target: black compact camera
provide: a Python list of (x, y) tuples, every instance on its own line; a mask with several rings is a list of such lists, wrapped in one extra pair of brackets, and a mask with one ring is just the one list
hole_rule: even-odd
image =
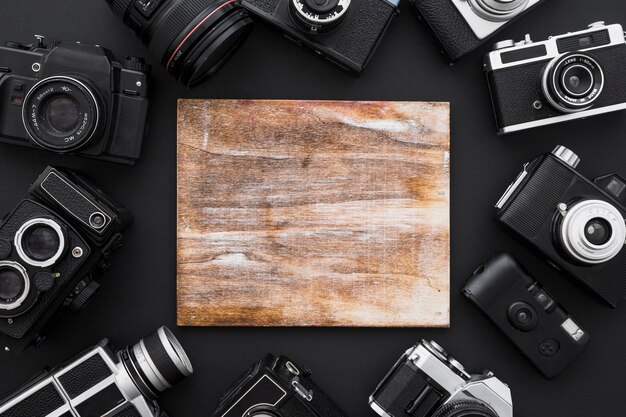
[(95, 273), (107, 269), (111, 253), (121, 245), (123, 238), (120, 232), (131, 222), (131, 215), (126, 209), (106, 196), (102, 191), (71, 171), (48, 167), (34, 183), (15, 209), (3, 219), (0, 225), (0, 346), (6, 351), (18, 352), (31, 343), (38, 344), (42, 342), (45, 326), (56, 313), (66, 310), (76, 313), (80, 311), (99, 287), (95, 279)]
[(213, 417), (307, 417), (347, 417), (344, 412), (311, 380), (311, 374), (310, 370), (300, 367), (286, 357), (270, 355), (253, 365), (222, 397)]
[(283, 34), (286, 38), (324, 58), (345, 70), (357, 75), (365, 68), (387, 29), (393, 17), (398, 14), (398, 0), (242, 0), (242, 5), (253, 14)]
[(122, 63), (116, 62), (110, 51), (101, 47), (72, 42), (44, 41), (43, 37), (39, 36), (34, 44), (28, 45), (11, 42), (0, 48), (0, 142), (45, 149), (60, 153), (69, 153), (121, 163), (132, 164), (139, 158), (146, 125), (148, 107), (147, 88), (147, 73), (149, 69), (141, 58), (129, 57)]
[(172, 76), (189, 88), (196, 86), (217, 71), (239, 47), (247, 37), (252, 28), (253, 22), (248, 16), (248, 12), (240, 6), (239, 0), (106, 0), (114, 12), (126, 25), (130, 27)]
[(626, 109), (626, 42), (623, 28), (620, 24), (606, 25), (602, 22), (592, 23), (586, 30), (551, 37), (543, 42), (533, 42), (528, 34), (525, 40), (516, 43), (512, 40), (506, 40), (495, 44), (494, 51), (486, 55), (484, 65), (491, 94), (499, 135)]
[(488, 317), (519, 350), (530, 360), (545, 377), (550, 378), (558, 376), (583, 352), (589, 340), (589, 336), (541, 285), (527, 273), (521, 265), (509, 254), (500, 254), (477, 268), (464, 287), (462, 293)]
[(86, 350), (70, 361), (51, 371), (46, 371), (0, 401), (0, 417), (94, 417), (98, 416), (115, 417), (168, 417), (155, 400), (159, 394), (193, 373), (193, 368), (185, 352), (176, 338), (165, 326), (134, 344), (118, 351), (113, 348), (107, 339), (102, 340), (98, 345)]
[(410, 0), (418, 13), (432, 31), (443, 49), (443, 53), (452, 61), (456, 61), (477, 48), (506, 25), (547, 0)]
[(404, 353), (384, 378), (370, 397), (369, 402), (372, 409), (382, 417), (513, 417), (513, 410), (511, 392), (508, 386), (487, 370), (480, 374), (469, 374), (462, 365), (435, 342), (423, 340)]
[(496, 219), (541, 252), (555, 267), (573, 277), (610, 306), (615, 307), (626, 298), (626, 251), (624, 247), (626, 239), (626, 180), (616, 174), (605, 175), (590, 181), (575, 170), (580, 161), (577, 155), (565, 147), (559, 146), (552, 153), (543, 155), (526, 165), (515, 181), (508, 188), (496, 205), (497, 210)]

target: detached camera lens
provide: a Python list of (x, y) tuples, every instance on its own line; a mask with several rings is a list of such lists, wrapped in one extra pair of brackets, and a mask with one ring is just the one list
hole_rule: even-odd
[(30, 265), (41, 267), (51, 266), (58, 260), (65, 250), (65, 239), (64, 232), (60, 225), (53, 220), (42, 218), (37, 218), (25, 222), (17, 231), (15, 237), (15, 244), (18, 254), (22, 260)]
[(162, 327), (155, 332), (142, 339), (131, 348), (127, 347), (125, 351), (119, 352), (125, 367), (136, 386), (145, 396), (154, 399), (162, 392), (171, 387), (193, 373), (193, 368), (184, 350), (178, 341), (168, 328)]
[(152, 53), (179, 82), (191, 88), (205, 80), (224, 64), (243, 42), (252, 29), (252, 22), (246, 10), (242, 8), (237, 0), (107, 0), (113, 10), (127, 25), (131, 27)]
[(519, 330), (527, 332), (532, 330), (538, 326), (538, 316), (536, 310), (530, 305), (524, 302), (516, 302), (511, 305), (508, 310), (508, 314), (509, 320), (513, 326)]
[(604, 75), (601, 67), (594, 59), (587, 55), (577, 53), (573, 53), (558, 57), (551, 61), (542, 72), (542, 90), (546, 99), (553, 108), (564, 113), (571, 113), (588, 109), (600, 96), (604, 86)]
[(610, 224), (604, 219), (600, 218), (595, 218), (586, 223), (584, 233), (585, 237), (591, 244), (599, 246), (606, 244), (610, 239), (612, 231)]
[(26, 270), (20, 264), (10, 261), (0, 261), (0, 311), (13, 310), (21, 306), (28, 295), (30, 287), (30, 284)]

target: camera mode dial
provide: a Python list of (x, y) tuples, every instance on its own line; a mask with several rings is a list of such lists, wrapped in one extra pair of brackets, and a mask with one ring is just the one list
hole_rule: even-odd
[(126, 69), (131, 70), (142, 72), (148, 72), (149, 66), (143, 58), (134, 56), (128, 56), (125, 60), (123, 67)]

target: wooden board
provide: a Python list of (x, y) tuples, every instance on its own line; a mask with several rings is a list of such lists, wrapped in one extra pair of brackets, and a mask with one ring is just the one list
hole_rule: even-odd
[(178, 215), (177, 260), (178, 324), (185, 326), (415, 326), (444, 327), (449, 325), (449, 103), (180, 100), (178, 111)]

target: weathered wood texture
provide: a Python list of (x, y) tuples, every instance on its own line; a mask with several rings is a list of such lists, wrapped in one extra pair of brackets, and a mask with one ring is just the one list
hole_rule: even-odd
[(449, 105), (445, 103), (393, 102), (341, 102), (180, 100), (178, 114), (178, 234), (177, 239), (178, 325), (206, 326), (449, 326)]

